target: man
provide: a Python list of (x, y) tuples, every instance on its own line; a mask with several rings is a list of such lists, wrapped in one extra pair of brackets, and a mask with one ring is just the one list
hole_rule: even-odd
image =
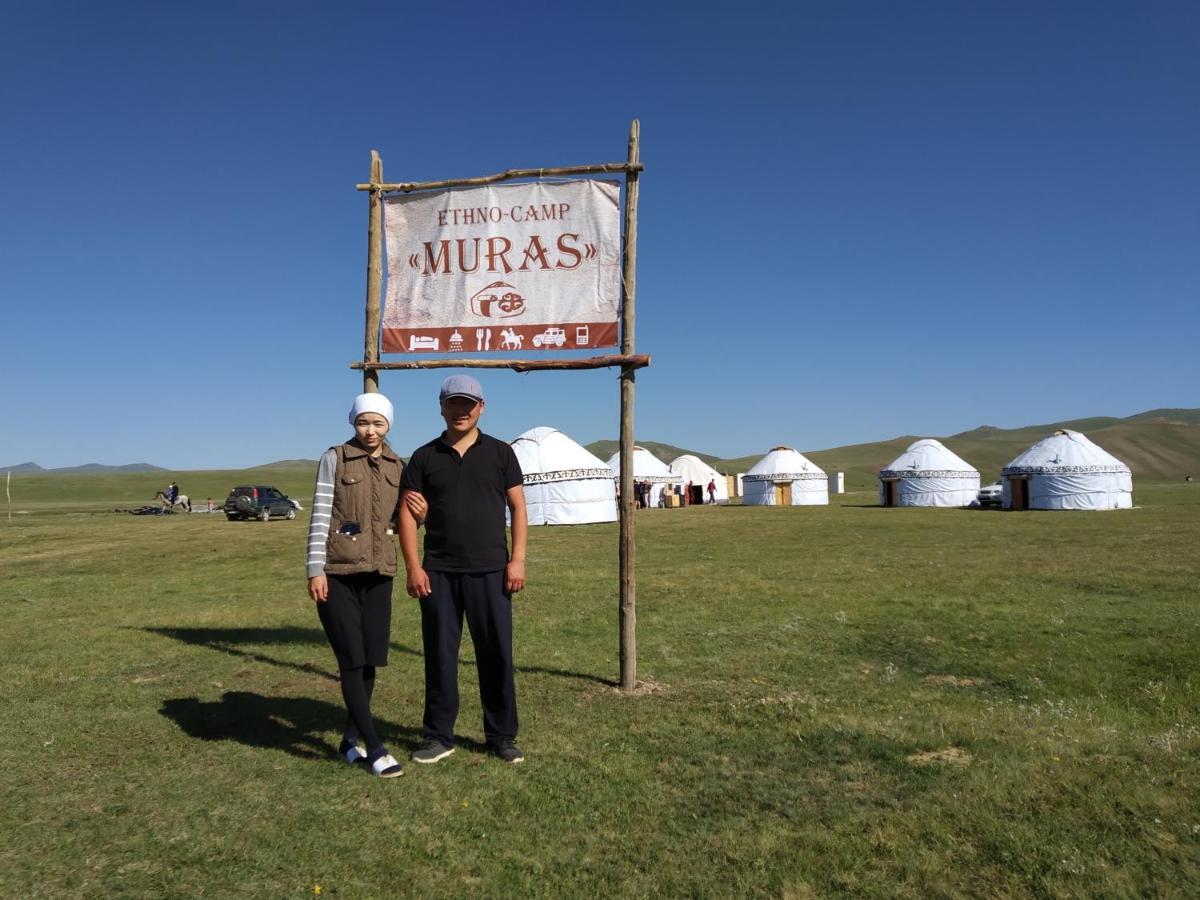
[[(485, 406), (480, 382), (468, 375), (454, 375), (442, 382), (439, 407), (447, 428), (441, 436), (414, 451), (402, 475), (402, 491), (422, 493), (428, 504), (423, 562), (417, 551), (417, 523), (405, 502), (399, 505), (400, 544), (406, 566), (408, 594), (420, 600), (425, 666), (424, 744), (411, 756), (416, 763), (434, 764), (454, 752), (453, 730), (458, 711), (457, 663), (464, 614), (474, 645), (484, 717), (484, 733), (489, 751), (507, 763), (522, 763), (524, 756), (514, 743), (518, 727), (512, 648), (512, 594), (525, 587), (527, 520), (521, 469), (510, 445), (481, 432), (477, 424)], [(505, 535), (505, 506), (511, 515), (512, 546), (510, 554)]]

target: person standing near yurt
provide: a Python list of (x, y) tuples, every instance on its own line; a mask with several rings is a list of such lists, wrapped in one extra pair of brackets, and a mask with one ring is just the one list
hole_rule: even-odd
[[(349, 418), (355, 433), (349, 441), (328, 449), (319, 460), (308, 541), (307, 564), (308, 590), (338, 663), (341, 691), (349, 714), (339, 754), (349, 764), (363, 763), (378, 777), (394, 777), (404, 774), (401, 765), (387, 751), (375, 727), (369, 706), (379, 666), (387, 666), (390, 631), (392, 582), (398, 570), (396, 545), (391, 524), (399, 503), (402, 463), (385, 441), (395, 415), (390, 401), (380, 393), (363, 393), (354, 399)], [(417, 520), (425, 519), (426, 503), (418, 493), (406, 497), (407, 508)]]

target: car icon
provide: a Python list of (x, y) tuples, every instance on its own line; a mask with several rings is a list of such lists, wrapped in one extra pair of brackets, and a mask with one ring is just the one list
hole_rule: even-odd
[(556, 327), (548, 327), (543, 332), (533, 336), (532, 343), (534, 347), (550, 346), (561, 347), (566, 343), (566, 335), (564, 329)]

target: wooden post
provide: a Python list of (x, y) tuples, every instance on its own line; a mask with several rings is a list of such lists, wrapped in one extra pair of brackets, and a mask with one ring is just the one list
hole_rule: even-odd
[(362, 360), (350, 363), (350, 369), (403, 370), (452, 368), (479, 368), (510, 369), (516, 372), (525, 372), (551, 370), (583, 370), (612, 367), (636, 369), (648, 366), (651, 358), (644, 354), (608, 355), (578, 359), (520, 360), (446, 359), (368, 363)]
[[(636, 634), (636, 595), (633, 472), (635, 368), (625, 366), (620, 377), (620, 522), (619, 555), (620, 598), (619, 613), (620, 643), (620, 690), (627, 692), (635, 690), (637, 671)], [(627, 171), (624, 219), (622, 290), (622, 322), (621, 353), (628, 356), (634, 353), (635, 318), (638, 176), (637, 168)], [(640, 124), (635, 118), (631, 124), (628, 148), (628, 162), (631, 166), (639, 162)]]
[[(382, 193), (377, 189), (369, 192), (369, 211), (366, 316), (364, 350), (363, 393), (379, 392), (378, 371), (369, 364), (379, 362), (379, 345), (381, 310), (382, 276)], [(371, 150), (370, 181), (372, 185), (381, 185), (383, 177), (382, 162), (377, 151)]]

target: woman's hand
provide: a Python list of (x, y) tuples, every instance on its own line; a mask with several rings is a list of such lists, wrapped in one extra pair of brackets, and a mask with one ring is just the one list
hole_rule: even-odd
[(326, 575), (322, 574), (308, 578), (308, 593), (313, 601), (319, 603), (323, 603), (327, 600), (328, 594), (328, 584)]
[(406, 587), (409, 596), (417, 599), (421, 599), (432, 594), (430, 580), (426, 571), (421, 566), (407, 572)]

